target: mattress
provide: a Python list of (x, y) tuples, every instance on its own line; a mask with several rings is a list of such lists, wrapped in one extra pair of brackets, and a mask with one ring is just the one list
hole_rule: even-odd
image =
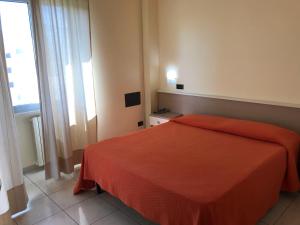
[(179, 118), (165, 124), (120, 137), (109, 139), (87, 147), (85, 151), (79, 180), (74, 190), (77, 194), (86, 189), (93, 188), (96, 182), (106, 191), (123, 201), (127, 205), (135, 209), (147, 218), (162, 225), (255, 225), (260, 218), (277, 202), (280, 190), (293, 191), (299, 190), (299, 181), (297, 171), (297, 161), (299, 146), (299, 136), (291, 131), (271, 125), (203, 115), (192, 115)]

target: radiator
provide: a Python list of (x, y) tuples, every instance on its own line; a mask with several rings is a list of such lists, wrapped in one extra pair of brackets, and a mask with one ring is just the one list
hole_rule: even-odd
[(37, 163), (38, 166), (44, 166), (45, 163), (44, 158), (44, 148), (43, 137), (42, 124), (41, 117), (39, 116), (32, 118), (32, 122), (34, 134), (35, 143), (36, 147)]

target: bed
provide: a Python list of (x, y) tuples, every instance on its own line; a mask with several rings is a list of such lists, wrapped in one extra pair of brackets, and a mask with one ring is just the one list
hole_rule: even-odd
[(127, 205), (135, 209), (145, 217), (162, 225), (255, 225), (264, 214), (277, 202), (280, 191), (297, 192), (300, 187), (297, 164), (300, 138), (298, 134), (283, 128), (268, 124), (204, 115), (189, 115), (177, 118), (165, 124), (123, 136), (110, 139), (88, 146), (85, 150), (79, 179), (74, 189), (74, 193), (78, 194), (82, 191), (92, 188), (97, 184), (104, 190), (123, 201)]

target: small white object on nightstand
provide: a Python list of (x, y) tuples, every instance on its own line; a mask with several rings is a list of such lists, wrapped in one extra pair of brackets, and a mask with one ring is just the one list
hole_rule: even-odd
[(149, 122), (151, 127), (165, 123), (170, 121), (170, 120), (175, 118), (178, 117), (182, 116), (182, 114), (176, 113), (169, 112), (165, 113), (160, 113), (162, 114), (155, 113), (151, 114), (149, 118)]

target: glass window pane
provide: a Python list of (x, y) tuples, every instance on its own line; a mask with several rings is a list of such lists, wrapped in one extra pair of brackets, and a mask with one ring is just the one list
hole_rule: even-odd
[[(28, 111), (29, 106), (39, 104), (39, 98), (37, 77), (33, 47), (28, 9), (27, 3), (10, 2), (0, 1), (0, 12), (4, 43), (5, 49), (5, 53), (9, 83), (13, 105), (14, 106)], [(23, 106), (27, 104), (27, 108)]]

